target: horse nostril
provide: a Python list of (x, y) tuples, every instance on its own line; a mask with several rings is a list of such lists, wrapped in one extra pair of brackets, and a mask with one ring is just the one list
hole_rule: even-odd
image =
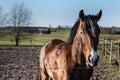
[(93, 56), (89, 55), (88, 60), (91, 64), (93, 61), (92, 62), (92, 57)]

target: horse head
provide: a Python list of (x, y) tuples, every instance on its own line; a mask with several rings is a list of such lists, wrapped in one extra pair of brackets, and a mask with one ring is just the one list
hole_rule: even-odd
[(99, 56), (97, 51), (97, 47), (99, 42), (99, 38), (100, 30), (99, 26), (97, 22), (100, 20), (102, 13), (101, 9), (100, 12), (98, 14), (94, 15), (85, 15), (83, 10), (81, 10), (79, 14), (79, 22), (78, 29), (76, 33), (76, 35), (80, 37), (81, 47), (79, 48), (83, 49), (80, 51), (83, 53), (87, 67), (90, 67), (97, 66), (98, 60), (99, 60)]

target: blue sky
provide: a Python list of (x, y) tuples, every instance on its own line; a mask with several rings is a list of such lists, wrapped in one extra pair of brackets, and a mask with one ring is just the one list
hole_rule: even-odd
[(2, 6), (5, 12), (8, 12), (11, 8), (11, 6), (15, 3), (19, 3), (24, 2), (25, 5), (32, 10), (33, 14), (33, 19), (35, 27), (36, 26), (48, 26), (50, 25), (56, 27), (54, 26), (63, 25), (67, 25), (72, 26), (74, 24), (78, 17), (79, 11), (82, 9), (84, 9), (85, 14), (94, 14), (98, 13), (101, 8), (103, 12), (103, 14), (101, 20), (99, 21), (99, 25), (107, 27), (116, 26), (120, 26), (120, 0), (0, 0), (0, 6)]

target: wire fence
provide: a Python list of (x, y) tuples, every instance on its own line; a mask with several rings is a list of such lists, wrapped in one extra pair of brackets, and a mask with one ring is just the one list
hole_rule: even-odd
[(118, 63), (119, 63), (120, 57), (120, 41), (119, 40), (115, 40), (105, 39), (106, 38), (102, 39), (102, 54), (103, 52), (105, 56), (109, 56), (109, 61), (111, 64), (112, 60), (113, 60), (117, 62)]
[[(27, 39), (23, 40), (19, 40), (19, 46), (40, 46), (44, 45), (47, 41), (37, 40), (30, 39)], [(4, 46), (15, 46), (16, 43), (15, 40), (11, 39), (9, 40), (0, 40), (0, 45), (2, 46), (6, 45)]]

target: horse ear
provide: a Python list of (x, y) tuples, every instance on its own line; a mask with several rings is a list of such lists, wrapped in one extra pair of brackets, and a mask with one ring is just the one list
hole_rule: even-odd
[(102, 10), (100, 10), (99, 13), (96, 14), (97, 20), (99, 21), (102, 15)]
[(84, 13), (83, 8), (79, 13), (79, 18), (83, 20), (84, 20)]

